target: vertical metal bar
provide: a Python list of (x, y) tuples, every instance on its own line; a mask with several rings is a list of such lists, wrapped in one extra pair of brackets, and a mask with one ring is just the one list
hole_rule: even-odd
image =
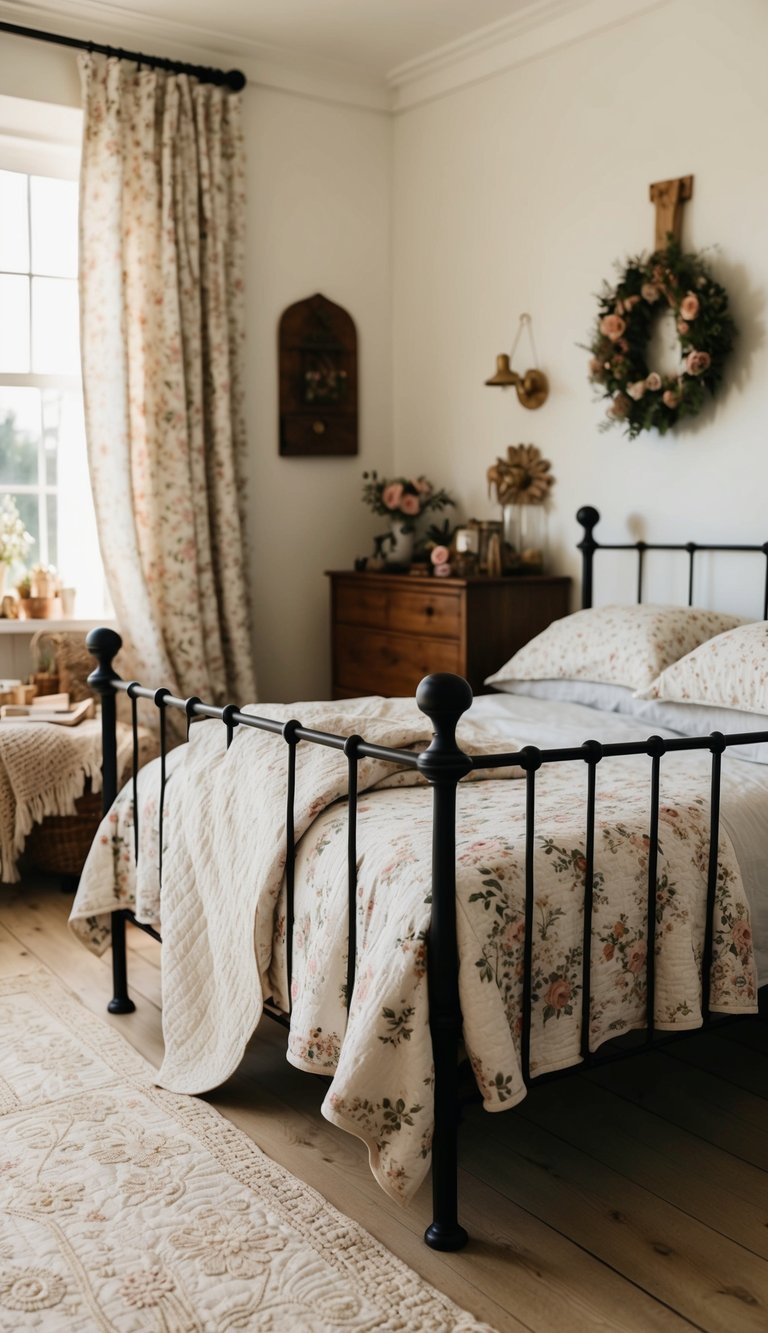
[(763, 611), (763, 619), (768, 621), (768, 542), (763, 545), (763, 550), (766, 556), (766, 571), (764, 588)]
[(348, 763), (348, 839), (347, 850), (348, 872), (347, 876), (348, 894), (348, 933), (346, 995), (346, 1009), (350, 1010), (355, 980), (357, 936), (357, 842), (358, 760), (357, 747), (362, 738), (357, 734), (347, 739), (344, 750)]
[[(122, 645), (122, 640), (116, 632), (107, 628), (97, 628), (89, 633), (86, 640), (87, 648), (97, 660), (97, 668), (88, 676), (88, 683), (101, 700), (102, 746), (102, 808), (105, 815), (116, 798), (118, 777), (117, 762), (116, 701), (114, 680), (119, 678), (114, 670), (113, 661)], [(125, 942), (125, 912), (116, 911), (111, 914), (113, 996), (107, 1005), (109, 1012), (119, 1014), (134, 1012), (135, 1006), (128, 994), (127, 961)]]
[(434, 733), (430, 747), (419, 756), (418, 767), (433, 788), (432, 874), (430, 920), (427, 941), (427, 976), (430, 1032), (434, 1064), (434, 1131), (432, 1147), (433, 1220), (424, 1235), (429, 1247), (446, 1252), (461, 1249), (469, 1239), (458, 1219), (458, 1047), (462, 1024), (458, 980), (458, 958), (456, 909), (456, 790), (459, 779), (472, 769), (472, 760), (460, 750), (455, 737), (457, 723), (472, 701), (472, 691), (465, 680), (447, 673), (438, 673), (421, 681), (416, 694), (417, 704), (432, 722)]
[[(524, 934), (524, 950), (521, 1045), (521, 1057), (522, 1075), (526, 1085), (530, 1079), (530, 1061), (532, 1002), (532, 970), (535, 891), (534, 868), (535, 792), (535, 767), (531, 766), (526, 772), (525, 878)], [(534, 747), (525, 747), (524, 754)]]
[(694, 559), (696, 548), (695, 543), (688, 543), (686, 547), (689, 557), (688, 597), (688, 606), (692, 608), (693, 602), (694, 570)]
[(597, 741), (586, 741), (583, 747), (588, 768), (586, 833), (585, 844), (584, 903), (582, 962), (581, 1056), (586, 1065), (590, 1063), (591, 976), (592, 922), (593, 918), (596, 784), (596, 765), (602, 755), (602, 748)]
[(651, 774), (651, 804), (649, 834), (647, 904), (646, 1004), (647, 1040), (649, 1044), (653, 1041), (655, 1027), (655, 944), (658, 880), (660, 777), (660, 760), (665, 748), (661, 737), (650, 737), (648, 744), (648, 752), (652, 757)]
[(644, 566), (645, 544), (638, 541), (637, 545), (638, 557), (637, 603), (641, 605), (643, 598), (643, 582)]
[(127, 692), (131, 705), (132, 749), (132, 803), (134, 830), (134, 861), (137, 865), (139, 854), (139, 815), (138, 792), (138, 701), (131, 688), (138, 682), (131, 682), (128, 687)]
[(710, 830), (706, 911), (702, 965), (702, 1015), (704, 1023), (710, 1018), (711, 988), (711, 975), (713, 955), (714, 921), (718, 872), (721, 774), (721, 761), (725, 743), (722, 733), (715, 732), (710, 737), (712, 755), (710, 806)]
[(582, 554), (582, 608), (587, 609), (592, 606), (593, 596), (593, 570), (594, 554), (599, 545), (594, 536), (594, 529), (600, 518), (599, 512), (593, 506), (584, 506), (578, 510), (576, 517), (584, 532), (583, 538), (577, 545)]
[(170, 694), (170, 689), (163, 687), (155, 691), (153, 702), (159, 713), (160, 765), (160, 783), (158, 821), (158, 882), (162, 888), (163, 854), (164, 803), (166, 786), (167, 726), (166, 715), (164, 704), (165, 697)]
[(234, 729), (237, 724), (234, 720), (234, 715), (238, 710), (236, 705), (232, 704), (227, 704), (222, 710), (222, 720), (226, 728), (226, 749), (228, 750), (231, 746), (234, 734)]
[(282, 735), (288, 747), (288, 760), (286, 790), (286, 862), (285, 866), (286, 908), (285, 930), (286, 934), (286, 965), (289, 1013), (292, 1009), (293, 946), (295, 865), (295, 810), (296, 758), (297, 742), (295, 731), (301, 724), (294, 719), (284, 725)]

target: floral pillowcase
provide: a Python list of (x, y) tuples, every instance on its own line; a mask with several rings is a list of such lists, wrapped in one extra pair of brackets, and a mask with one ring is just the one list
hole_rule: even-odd
[(645, 691), (662, 672), (705, 642), (742, 624), (741, 617), (693, 608), (641, 604), (624, 606), (614, 605), (580, 611), (556, 621), (522, 648), (496, 673), (484, 682), (502, 689), (506, 681), (556, 679), (580, 679), (618, 685), (637, 691)]
[(733, 709), (752, 714), (768, 714), (768, 622), (760, 621), (740, 625), (705, 642), (663, 671), (643, 692), (644, 698)]

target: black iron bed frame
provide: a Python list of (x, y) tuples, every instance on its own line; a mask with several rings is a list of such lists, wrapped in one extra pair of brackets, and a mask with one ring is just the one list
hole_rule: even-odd
[[(433, 725), (433, 740), (423, 753), (371, 745), (360, 735), (343, 737), (303, 727), (298, 719), (284, 723), (242, 712), (235, 704), (215, 708), (195, 696), (181, 700), (164, 687), (153, 689), (119, 678), (112, 663), (123, 642), (115, 631), (101, 627), (90, 632), (86, 644), (98, 663), (88, 682), (101, 699), (104, 812), (108, 811), (118, 792), (116, 695), (123, 692), (131, 702), (133, 742), (134, 853), (138, 856), (139, 822), (137, 792), (138, 750), (138, 700), (150, 701), (159, 712), (160, 756), (159, 855), (162, 875), (162, 826), (166, 773), (168, 708), (185, 713), (188, 728), (195, 719), (219, 719), (227, 729), (227, 748), (237, 727), (253, 728), (280, 736), (287, 747), (286, 860), (286, 938), (288, 994), (291, 980), (295, 848), (294, 803), (297, 750), (302, 743), (317, 744), (343, 752), (348, 762), (348, 896), (349, 918), (346, 1002), (348, 1011), (354, 993), (356, 942), (356, 867), (357, 765), (366, 756), (417, 770), (433, 788), (431, 917), (427, 940), (429, 1021), (434, 1057), (434, 1133), (432, 1149), (433, 1221), (424, 1234), (427, 1245), (439, 1250), (458, 1250), (469, 1240), (458, 1220), (458, 1061), (462, 1024), (459, 999), (456, 912), (456, 791), (459, 782), (474, 768), (493, 769), (519, 764), (525, 772), (525, 927), (521, 1066), (526, 1085), (555, 1075), (530, 1075), (536, 774), (543, 765), (559, 763), (587, 764), (587, 780), (581, 1020), (581, 1062), (571, 1068), (607, 1062), (685, 1034), (655, 1035), (654, 1024), (656, 907), (661, 759), (666, 753), (691, 750), (711, 752), (710, 819), (705, 933), (701, 969), (703, 1025), (710, 1024), (710, 978), (713, 948), (713, 914), (716, 895), (722, 753), (729, 747), (768, 740), (768, 731), (671, 739), (652, 736), (643, 742), (602, 744), (588, 739), (581, 746), (543, 749), (528, 745), (520, 751), (470, 757), (456, 742), (456, 725), (473, 700), (468, 682), (448, 672), (429, 676), (419, 684), (415, 701)], [(589, 1026), (597, 764), (607, 757), (649, 755), (651, 807), (649, 830), (645, 1039), (639, 1046), (596, 1056), (589, 1050)], [(692, 605), (694, 559), (698, 552), (753, 552), (766, 556), (763, 617), (768, 620), (768, 544), (600, 543), (593, 534), (600, 515), (593, 507), (581, 507), (576, 517), (584, 532), (578, 547), (582, 556), (582, 607), (592, 606), (594, 557), (598, 550), (637, 552), (637, 601), (642, 602), (645, 552), (687, 552), (689, 561), (688, 606)], [(137, 921), (132, 911), (123, 908), (111, 914), (113, 991), (108, 1011), (124, 1015), (135, 1008), (128, 991), (125, 927), (128, 920), (160, 941), (158, 931)], [(291, 1017), (266, 1007), (265, 1012), (288, 1026)]]

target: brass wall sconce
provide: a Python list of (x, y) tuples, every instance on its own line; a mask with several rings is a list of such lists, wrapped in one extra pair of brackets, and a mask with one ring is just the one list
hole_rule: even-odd
[(535, 345), (533, 341), (531, 316), (524, 312), (520, 317), (518, 330), (511, 354), (502, 353), (496, 357), (496, 373), (484, 382), (488, 386), (515, 387), (520, 404), (527, 409), (534, 410), (542, 406), (548, 397), (549, 387), (546, 375), (538, 369), (528, 369), (522, 376), (513, 370), (511, 364), (524, 326), (527, 326), (533, 352), (534, 360), (537, 360)]

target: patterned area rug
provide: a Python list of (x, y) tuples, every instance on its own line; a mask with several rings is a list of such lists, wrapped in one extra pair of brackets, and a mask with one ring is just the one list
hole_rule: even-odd
[(0, 981), (0, 1330), (115, 1330), (120, 1333), (218, 1333), (234, 1330), (285, 1333), (391, 1330), (479, 1331), (488, 1328), (457, 1308), (314, 1191), (267, 1158), (244, 1134), (204, 1103), (154, 1088), (151, 1069), (122, 1037), (91, 1014), (44, 972)]

